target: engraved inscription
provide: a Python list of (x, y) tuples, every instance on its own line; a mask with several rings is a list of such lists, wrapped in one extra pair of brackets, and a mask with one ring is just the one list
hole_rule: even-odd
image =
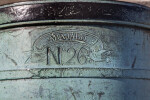
[(104, 39), (101, 39), (103, 35), (99, 33), (94, 33), (94, 34), (88, 30), (66, 29), (62, 29), (64, 30), (58, 30), (46, 33), (45, 33), (37, 38), (33, 44), (33, 50), (31, 59), (33, 63), (44, 63), (48, 65), (77, 65), (94, 64), (102, 62), (107, 61), (107, 59), (110, 55), (112, 52), (112, 50), (106, 49), (105, 48), (105, 44), (102, 40)]

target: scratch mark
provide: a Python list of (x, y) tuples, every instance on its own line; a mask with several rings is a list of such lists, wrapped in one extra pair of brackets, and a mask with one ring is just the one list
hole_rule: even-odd
[(70, 86), (69, 90), (70, 88), (71, 93), (74, 98), (74, 100), (76, 100), (76, 98), (72, 88)]
[(47, 66), (49, 63), (49, 50), (50, 48), (48, 46), (47, 51)]
[(59, 46), (58, 48), (58, 64), (61, 64), (61, 54), (60, 51), (61, 53), (61, 48)]
[(66, 8), (66, 6), (64, 7), (63, 8), (59, 13), (60, 15)]
[(84, 41), (76, 40), (75, 39), (76, 42), (83, 43), (84, 45), (85, 42)]
[[(13, 31), (9, 33), (10, 36), (16, 37), (15, 38), (24, 33), (24, 28), (23, 31), (20, 33), (14, 35), (10, 34), (11, 33), (13, 32)], [(18, 30), (14, 30), (14, 33), (16, 31)]]
[(29, 56), (25, 62), (26, 65), (28, 62), (31, 58), (31, 55), (30, 58)]
[(134, 68), (135, 66), (136, 61), (136, 57), (135, 57), (131, 67)]
[(8, 58), (9, 59), (17, 66), (17, 62), (13, 59), (8, 56), (8, 55), (4, 53), (7, 59)]
[(9, 34), (10, 36), (17, 37), (22, 34), (20, 33), (21, 34), (13, 35)]

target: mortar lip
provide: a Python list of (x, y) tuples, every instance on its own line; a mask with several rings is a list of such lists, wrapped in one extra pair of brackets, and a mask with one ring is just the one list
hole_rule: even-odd
[[(11, 24), (18, 23), (22, 23), (27, 22), (31, 24), (34, 21), (40, 22), (43, 21), (43, 22), (48, 20), (53, 21), (61, 20), (65, 22), (65, 20), (81, 20), (81, 22), (85, 20), (94, 20), (101, 21), (106, 20), (111, 23), (111, 21), (122, 22), (123, 25), (124, 21), (126, 23), (134, 23), (136, 27), (136, 23), (139, 24), (144, 27), (146, 26), (146, 28), (150, 26), (150, 8), (142, 5), (131, 3), (117, 1), (89, 0), (88, 1), (82, 0), (50, 0), (52, 1), (47, 0), (45, 1), (32, 1), (22, 2), (6, 5), (0, 7), (0, 26), (5, 25), (9, 26)], [(59, 18), (59, 14), (58, 8), (64, 6), (64, 7), (68, 6), (68, 4), (70, 8), (67, 8), (71, 12), (77, 10), (75, 11), (79, 11), (79, 12), (79, 14), (70, 15), (69, 17), (64, 15), (67, 14), (67, 9)], [(89, 9), (89, 5), (93, 10), (91, 12), (89, 11), (86, 12), (87, 9)], [(41, 13), (39, 15), (39, 12), (43, 9), (46, 9)], [(78, 5), (81, 5), (85, 7), (81, 7), (80, 10), (77, 9), (81, 6)], [(104, 14), (104, 11), (109, 12), (109, 13)], [(70, 7), (75, 7), (77, 8), (73, 9)], [(52, 13), (52, 9), (54, 10), (56, 11)], [(53, 8), (51, 9), (47, 7), (51, 7)], [(101, 9), (102, 10), (98, 12), (99, 9)], [(116, 14), (114, 14), (116, 13), (118, 13), (118, 15)], [(115, 12), (113, 15), (113, 12)], [(74, 2), (77, 1), (79, 2)], [(119, 10), (121, 11), (116, 11)], [(125, 11), (126, 9), (126, 13)], [(28, 17), (27, 15), (28, 13)]]
[(87, 3), (85, 2), (92, 3), (101, 3), (116, 4), (123, 5), (132, 6), (136, 6), (145, 8), (150, 10), (150, 8), (148, 7), (137, 3), (124, 1), (119, 1), (105, 0), (41, 0), (43, 1), (37, 0), (33, 0), (35, 1), (23, 1), (11, 3), (6, 4), (2, 5), (0, 5), (0, 9), (3, 8), (17, 6), (26, 5), (41, 4), (48, 3), (52, 3), (67, 2), (84, 2)]

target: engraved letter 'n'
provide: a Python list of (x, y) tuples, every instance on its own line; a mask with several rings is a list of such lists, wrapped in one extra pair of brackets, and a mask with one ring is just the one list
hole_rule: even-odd
[(49, 48), (51, 47), (47, 47), (47, 65), (49, 65), (53, 63), (57, 64), (61, 64), (61, 48), (59, 46), (57, 49), (57, 54), (55, 56), (54, 52)]

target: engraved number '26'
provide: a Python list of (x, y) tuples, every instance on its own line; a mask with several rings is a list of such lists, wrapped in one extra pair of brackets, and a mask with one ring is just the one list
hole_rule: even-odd
[[(67, 53), (69, 53), (63, 56), (62, 55), (63, 51), (64, 52), (59, 46), (57, 49), (57, 54), (54, 54), (53, 50), (52, 52), (50, 48), (47, 48), (47, 63), (48, 65), (51, 64), (50, 57), (51, 54), (52, 57), (51, 58), (53, 58), (56, 64), (60, 65), (67, 64), (74, 64), (76, 61), (80, 64), (86, 64), (87, 62), (87, 58), (89, 54), (89, 53), (88, 49), (83, 47), (78, 50), (73, 49), (75, 48), (70, 48), (65, 52)], [(70, 56), (66, 58), (68, 58), (67, 61), (64, 62), (63, 60), (66, 56)], [(75, 61), (72, 59), (77, 59)]]

